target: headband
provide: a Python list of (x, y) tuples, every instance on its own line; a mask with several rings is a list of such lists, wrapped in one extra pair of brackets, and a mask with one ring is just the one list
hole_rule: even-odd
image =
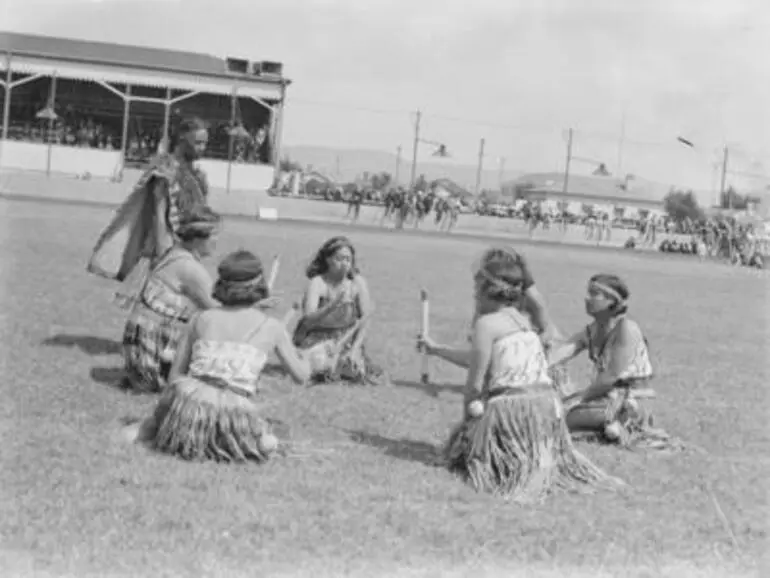
[(624, 304), (626, 300), (622, 297), (618, 291), (606, 284), (596, 281), (592, 281), (591, 285), (603, 293), (607, 296), (616, 300), (620, 304)]

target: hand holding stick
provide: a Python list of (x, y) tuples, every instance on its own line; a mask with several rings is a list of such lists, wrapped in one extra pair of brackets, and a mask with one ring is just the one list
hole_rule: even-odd
[(268, 297), (259, 301), (256, 305), (258, 308), (265, 309), (275, 307), (281, 300), (277, 294), (273, 294), (273, 288), (275, 285), (280, 266), (280, 255), (275, 255), (273, 259), (270, 272), (267, 283)]

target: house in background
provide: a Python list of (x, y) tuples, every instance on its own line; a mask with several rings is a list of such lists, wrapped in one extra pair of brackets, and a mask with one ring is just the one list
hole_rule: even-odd
[(564, 174), (559, 172), (525, 174), (514, 181), (503, 184), (503, 189), (531, 201), (567, 207), (571, 212), (578, 204), (592, 207), (596, 210), (613, 213), (642, 213), (663, 214), (663, 199), (670, 190), (669, 186), (643, 179), (630, 175), (624, 179), (607, 176), (592, 175), (592, 176), (573, 174), (569, 176), (567, 190), (564, 189)]

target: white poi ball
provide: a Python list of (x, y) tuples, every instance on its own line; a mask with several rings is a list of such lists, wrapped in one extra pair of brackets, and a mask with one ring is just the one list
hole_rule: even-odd
[(616, 440), (620, 438), (622, 433), (622, 427), (619, 422), (615, 421), (605, 426), (604, 431), (606, 437), (611, 440)]
[(626, 400), (626, 405), (629, 409), (634, 410), (638, 410), (638, 402), (634, 399), (630, 398)]
[(468, 415), (474, 418), (480, 417), (484, 411), (484, 405), (482, 401), (478, 400), (475, 400), (468, 404)]
[(272, 453), (277, 449), (279, 444), (278, 440), (274, 435), (267, 433), (260, 435), (259, 444), (259, 450), (263, 453), (268, 455)]

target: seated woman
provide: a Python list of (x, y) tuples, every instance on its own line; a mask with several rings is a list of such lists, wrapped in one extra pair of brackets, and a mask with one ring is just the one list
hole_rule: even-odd
[(574, 448), (564, 418), (563, 408), (548, 373), (548, 365), (541, 341), (528, 320), (518, 308), (524, 292), (525, 274), (515, 255), (496, 250), (493, 257), (486, 256), (474, 278), (477, 315), (471, 350), (454, 350), (434, 343), (426, 336), (421, 337), (420, 344), (427, 352), (469, 369), (464, 396), (464, 421), (453, 431), (445, 451), (450, 469), (464, 475), (476, 489), (497, 493), (516, 501), (538, 500), (557, 488), (566, 489), (590, 488), (599, 485), (611, 486), (623, 483), (606, 475)]
[[(544, 297), (537, 287), (533, 276), (526, 260), (522, 254), (510, 247), (488, 249), (481, 262), (474, 267), (476, 271), (484, 265), (484, 260), (509, 259), (514, 259), (522, 272), (522, 292), (521, 301), (516, 306), (527, 315), (534, 329), (540, 336), (544, 346), (547, 352), (555, 343), (564, 342), (564, 337), (553, 322), (548, 310)], [(554, 365), (548, 370), (555, 387), (562, 397), (573, 393), (574, 387), (568, 371), (566, 365)], [(478, 314), (474, 314), (474, 324)]]
[(139, 291), (126, 323), (123, 336), (123, 348), (127, 387), (143, 392), (158, 392), (165, 388), (175, 353), (185, 325), (197, 311), (217, 306), (216, 302), (211, 296), (213, 281), (200, 260), (212, 254), (214, 235), (220, 223), (220, 217), (208, 208), (202, 207), (184, 215), (177, 230), (178, 241), (150, 265), (149, 273)]
[(385, 379), (384, 372), (370, 360), (365, 350), (364, 341), (373, 306), (366, 281), (357, 268), (354, 249), (347, 237), (333, 237), (323, 244), (305, 272), (310, 281), (303, 300), (303, 315), (298, 324), (293, 337), (294, 345), (304, 350), (322, 343), (331, 348), (341, 348), (338, 365), (313, 376), (315, 380), (326, 381), (341, 379), (361, 384), (379, 384)]
[(648, 385), (653, 373), (647, 342), (638, 324), (627, 317), (627, 301), (631, 294), (626, 284), (615, 275), (599, 274), (590, 278), (586, 300), (586, 311), (594, 321), (563, 345), (554, 349), (551, 354), (550, 363), (562, 363), (585, 351), (594, 365), (595, 372), (592, 384), (565, 399), (565, 404), (568, 409), (567, 424), (572, 432), (587, 432), (590, 437), (598, 437), (627, 446), (645, 446), (668, 449), (674, 446), (665, 431), (652, 429), (653, 419), (646, 400), (654, 397), (655, 393)]
[(302, 356), (292, 344), (284, 322), (267, 316), (257, 305), (268, 297), (268, 289), (261, 261), (249, 251), (237, 251), (224, 259), (219, 266), (213, 296), (221, 303), (221, 307), (200, 312), (189, 324), (171, 369), (169, 388), (156, 408), (154, 415), (141, 426), (141, 439), (160, 451), (191, 460), (209, 460), (235, 462), (263, 462), (277, 449), (278, 441), (270, 431), (269, 422), (261, 415), (259, 402), (265, 393), (260, 388), (260, 376), (270, 352), (274, 351), (286, 370), (298, 384), (305, 383), (313, 370), (322, 370), (329, 361), (322, 356)]

